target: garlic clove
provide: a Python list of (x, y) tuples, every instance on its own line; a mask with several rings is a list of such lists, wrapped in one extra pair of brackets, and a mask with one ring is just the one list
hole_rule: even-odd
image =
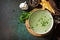
[(25, 2), (20, 4), (19, 7), (23, 10), (27, 10), (28, 8), (28, 4), (27, 6), (26, 0)]

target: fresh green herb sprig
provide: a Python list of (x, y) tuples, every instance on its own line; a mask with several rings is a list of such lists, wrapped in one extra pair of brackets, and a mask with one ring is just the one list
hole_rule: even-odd
[(23, 12), (20, 17), (20, 22), (22, 23), (23, 22), (24, 23), (26, 19), (28, 19), (30, 15), (30, 13), (28, 12)]

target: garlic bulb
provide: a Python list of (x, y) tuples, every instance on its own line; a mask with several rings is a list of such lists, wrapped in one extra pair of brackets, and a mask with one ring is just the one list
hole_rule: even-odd
[(27, 10), (28, 8), (28, 4), (27, 6), (26, 0), (25, 2), (20, 4), (19, 7), (23, 10)]

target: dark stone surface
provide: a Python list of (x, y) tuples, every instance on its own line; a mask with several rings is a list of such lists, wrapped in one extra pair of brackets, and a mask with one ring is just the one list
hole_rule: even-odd
[[(19, 18), (21, 13), (22, 13), (22, 10), (20, 10), (19, 5), (21, 2), (24, 2), (24, 0), (0, 0), (0, 40), (52, 40), (53, 38), (53, 33), (48, 36), (44, 37), (36, 37), (31, 35), (26, 29), (25, 24), (19, 22)], [(55, 39), (54, 38), (54, 40), (55, 40)]]

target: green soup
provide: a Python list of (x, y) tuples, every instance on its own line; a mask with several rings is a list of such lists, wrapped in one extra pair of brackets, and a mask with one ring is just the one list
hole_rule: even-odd
[(34, 32), (39, 33), (37, 34), (41, 34), (46, 33), (52, 29), (53, 23), (53, 19), (50, 13), (48, 12), (50, 11), (44, 10), (39, 10), (37, 11), (32, 13), (32, 14), (29, 18), (29, 22), (30, 26)]

